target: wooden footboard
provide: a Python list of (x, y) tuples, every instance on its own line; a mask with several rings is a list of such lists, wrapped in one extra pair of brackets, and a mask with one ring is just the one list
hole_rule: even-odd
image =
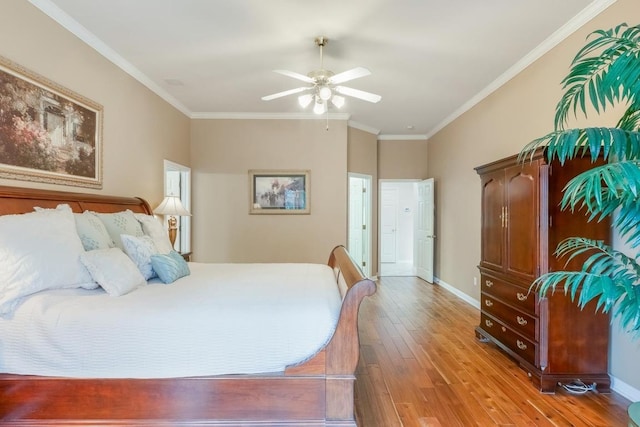
[[(343, 281), (345, 289), (339, 320), (333, 336), (326, 346), (306, 362), (286, 368), (285, 372), (265, 375), (239, 375), (159, 379), (74, 379), (0, 374), (0, 424), (8, 426), (85, 426), (90, 425), (115, 426), (355, 426), (354, 409), (354, 375), (359, 355), (359, 344), (357, 323), (359, 306), (364, 297), (375, 293), (375, 282), (365, 279), (342, 245), (332, 251), (328, 263), (334, 269), (337, 281)], [(53, 207), (59, 202), (69, 202), (78, 212), (89, 202), (94, 210), (115, 211), (118, 206), (141, 212), (149, 212), (148, 204), (141, 199), (112, 197), (0, 187), (0, 214), (28, 212), (36, 205)]]

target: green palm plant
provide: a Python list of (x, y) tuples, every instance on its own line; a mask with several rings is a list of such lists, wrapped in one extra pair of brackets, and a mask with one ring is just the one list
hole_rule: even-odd
[[(572, 158), (589, 156), (594, 163), (601, 155), (605, 161), (604, 165), (594, 167), (572, 179), (564, 188), (561, 208), (575, 210), (585, 209), (590, 221), (598, 221), (612, 215), (612, 223), (627, 246), (640, 252), (640, 128), (640, 27), (623, 24), (611, 29), (594, 31), (587, 39), (587, 43), (574, 58), (569, 73), (562, 81), (563, 95), (556, 108), (554, 131), (527, 144), (519, 155), (522, 161), (543, 146), (549, 161), (556, 159), (562, 164)], [(592, 300), (597, 301), (597, 310), (613, 313), (613, 318), (619, 318), (623, 328), (640, 338), (640, 256), (629, 256), (602, 242), (579, 237), (571, 237), (561, 242), (554, 253), (569, 260), (579, 256), (587, 257), (580, 271), (557, 271), (544, 274), (532, 284), (532, 289), (536, 289), (543, 295), (560, 287), (582, 308)], [(620, 105), (626, 108), (615, 127), (594, 127), (566, 129), (569, 115), (587, 115), (588, 104), (598, 114), (613, 106)]]

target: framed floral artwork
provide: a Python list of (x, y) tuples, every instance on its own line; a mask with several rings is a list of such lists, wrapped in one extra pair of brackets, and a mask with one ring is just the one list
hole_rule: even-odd
[(29, 70), (0, 56), (0, 177), (14, 179), (97, 188), (102, 188), (102, 106)]
[(310, 214), (310, 172), (306, 170), (300, 171), (267, 171), (249, 170), (250, 190), (250, 214)]

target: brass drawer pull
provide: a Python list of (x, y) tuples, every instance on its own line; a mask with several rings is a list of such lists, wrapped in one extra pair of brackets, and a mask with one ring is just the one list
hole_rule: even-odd
[(518, 292), (517, 295), (518, 300), (521, 301), (526, 301), (528, 297), (528, 295)]
[(485, 283), (487, 287), (491, 287), (493, 286), (493, 282), (489, 280), (486, 280)]
[(518, 348), (522, 350), (526, 350), (527, 349), (527, 345), (523, 342), (521, 340), (517, 340), (517, 342), (516, 343)]
[(488, 308), (489, 307), (493, 306), (493, 302), (490, 300), (485, 300), (485, 304)]
[(523, 326), (526, 325), (527, 325), (528, 321), (524, 318), (520, 316), (517, 316), (517, 320), (518, 324)]
[(490, 328), (494, 325), (492, 321), (489, 320), (485, 320), (485, 322), (486, 326)]

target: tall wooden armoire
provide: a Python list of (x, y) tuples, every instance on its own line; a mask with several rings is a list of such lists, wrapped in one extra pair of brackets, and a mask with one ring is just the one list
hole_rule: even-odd
[(583, 258), (575, 261), (565, 267), (566, 259), (556, 259), (554, 252), (559, 242), (568, 237), (586, 237), (606, 241), (610, 240), (610, 220), (588, 222), (583, 211), (573, 213), (559, 210), (563, 187), (571, 178), (593, 166), (588, 158), (572, 160), (561, 166), (558, 162), (548, 163), (540, 149), (531, 161), (517, 163), (517, 155), (475, 168), (481, 179), (482, 195), (481, 257), (479, 268), (481, 277), (481, 313), (480, 324), (476, 329), (477, 338), (490, 340), (515, 359), (530, 376), (534, 385), (544, 392), (553, 393), (558, 383), (570, 383), (578, 379), (587, 384), (596, 383), (599, 391), (609, 391), (610, 379), (607, 372), (608, 362), (609, 316), (595, 311), (595, 305), (589, 304), (583, 311), (561, 290), (542, 299), (529, 287), (535, 278), (548, 271), (581, 269)]

